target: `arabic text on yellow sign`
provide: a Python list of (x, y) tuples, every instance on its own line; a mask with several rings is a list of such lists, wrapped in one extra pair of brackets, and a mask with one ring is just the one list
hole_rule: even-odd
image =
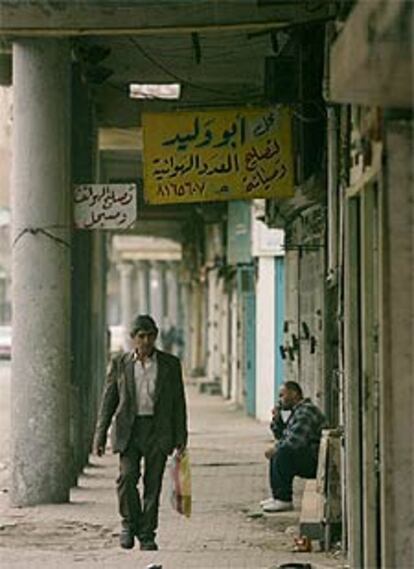
[(293, 159), (291, 125), (291, 114), (288, 108), (280, 106), (266, 109), (242, 109), (165, 113), (143, 113), (144, 147), (144, 193), (146, 201), (153, 204), (161, 204), (280, 197), (289, 197), (293, 195)]

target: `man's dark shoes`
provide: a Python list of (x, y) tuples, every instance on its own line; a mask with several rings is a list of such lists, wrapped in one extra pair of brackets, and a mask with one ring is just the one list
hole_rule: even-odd
[(149, 541), (141, 541), (140, 544), (140, 550), (145, 551), (154, 551), (158, 550), (158, 547), (155, 541), (153, 540)]
[(125, 549), (131, 549), (133, 548), (135, 543), (134, 542), (135, 538), (134, 533), (129, 527), (124, 527), (121, 529), (120, 538), (120, 546)]

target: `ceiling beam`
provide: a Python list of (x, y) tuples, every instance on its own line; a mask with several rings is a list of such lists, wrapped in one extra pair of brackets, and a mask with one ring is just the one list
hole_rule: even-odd
[[(265, 104), (263, 96), (250, 100), (246, 95), (246, 85), (231, 84), (231, 88), (228, 84), (205, 83), (206, 92), (201, 91), (199, 96), (193, 95), (186, 100), (172, 101), (152, 100), (148, 101), (129, 98), (127, 91), (118, 90), (109, 85), (103, 85), (96, 89), (95, 98), (97, 113), (97, 122), (100, 127), (113, 128), (134, 128), (141, 126), (141, 116), (143, 112), (169, 112), (191, 110), (198, 108), (244, 106), (250, 102), (258, 104)], [(232, 93), (239, 92), (241, 97), (237, 99), (230, 93), (227, 97), (226, 92), (230, 87)], [(215, 88), (221, 95), (208, 92), (208, 88)]]
[(258, 6), (256, 0), (199, 0), (196, 7), (193, 2), (183, 0), (172, 2), (155, 1), (151, 2), (117, 2), (109, 0), (79, 2), (36, 0), (30, 2), (14, 0), (0, 0), (0, 33), (4, 36), (71, 36), (94, 35), (132, 35), (204, 32), (223, 30), (265, 30), (284, 25), (327, 19), (333, 17), (334, 3), (330, 1), (310, 0), (274, 3), (270, 6)]
[[(185, 237), (182, 223), (175, 221), (155, 220), (149, 220), (140, 216), (132, 227), (122, 233), (123, 236), (142, 236), (169, 239), (179, 243), (185, 242)], [(146, 253), (140, 258), (154, 259), (152, 260), (159, 258), (153, 248), (145, 246), (144, 250)]]

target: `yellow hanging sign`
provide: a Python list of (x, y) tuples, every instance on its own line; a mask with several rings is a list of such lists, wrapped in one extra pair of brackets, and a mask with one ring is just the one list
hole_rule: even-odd
[(144, 197), (149, 204), (162, 204), (266, 198), (286, 198), (292, 196), (294, 191), (294, 179), (291, 122), (291, 112), (287, 107), (278, 106), (265, 109), (248, 109), (214, 110), (166, 113), (144, 113), (142, 117), (143, 132), (144, 180)]

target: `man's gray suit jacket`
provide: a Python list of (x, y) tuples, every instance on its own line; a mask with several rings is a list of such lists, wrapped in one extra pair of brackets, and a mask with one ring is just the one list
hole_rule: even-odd
[[(134, 374), (135, 361), (132, 353), (120, 353), (113, 358), (110, 365), (104, 390), (96, 428), (95, 441), (95, 446), (105, 446), (107, 431), (113, 418), (111, 433), (112, 451), (123, 453), (128, 446), (136, 416), (136, 390)], [(162, 451), (169, 455), (178, 446), (187, 445), (187, 425), (186, 404), (183, 383), (181, 365), (178, 358), (168, 353), (156, 350), (157, 358), (157, 374), (155, 386), (154, 405), (154, 425), (157, 444)]]

